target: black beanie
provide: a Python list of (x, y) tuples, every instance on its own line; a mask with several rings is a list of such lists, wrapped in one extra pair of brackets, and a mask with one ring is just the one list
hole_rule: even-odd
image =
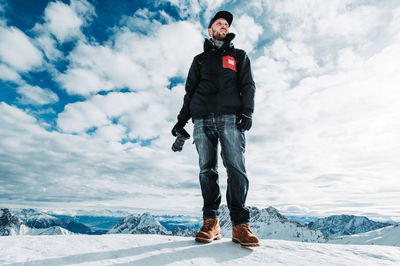
[(220, 11), (215, 14), (215, 15), (210, 21), (208, 28), (211, 28), (212, 24), (218, 19), (220, 18), (224, 18), (228, 23), (229, 27), (231, 24), (233, 19), (233, 15), (230, 12), (226, 11)]

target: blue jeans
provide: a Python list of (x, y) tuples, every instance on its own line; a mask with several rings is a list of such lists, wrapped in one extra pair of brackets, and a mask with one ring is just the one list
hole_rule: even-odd
[(249, 184), (245, 168), (245, 160), (244, 156), (245, 148), (245, 136), (243, 132), (240, 132), (236, 125), (236, 115), (232, 114), (217, 115), (211, 114), (199, 119), (193, 119), (194, 125), (194, 130), (193, 135), (199, 157), (200, 172), (199, 176), (203, 200), (203, 218), (216, 218), (219, 214), (218, 209), (221, 202), (221, 196), (218, 177), (217, 161), (218, 155), (218, 141), (221, 145), (221, 156), (228, 175), (226, 197), (232, 223), (233, 226), (240, 224), (249, 223), (249, 211), (245, 206), (248, 189)]

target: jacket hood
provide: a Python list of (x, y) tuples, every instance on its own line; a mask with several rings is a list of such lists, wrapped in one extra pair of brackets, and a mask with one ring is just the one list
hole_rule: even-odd
[[(221, 50), (222, 51), (228, 48), (230, 48), (230, 49), (234, 47), (232, 43), (230, 42), (235, 38), (235, 34), (233, 33), (228, 33), (224, 39), (223, 38), (224, 44), (217, 50)], [(211, 50), (216, 48), (213, 44), (211, 40), (209, 39), (205, 39), (204, 46), (204, 51), (206, 51)]]

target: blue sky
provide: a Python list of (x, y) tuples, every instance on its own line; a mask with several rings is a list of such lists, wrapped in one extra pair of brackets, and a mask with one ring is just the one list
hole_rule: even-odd
[[(250, 185), (247, 204), (263, 208), (273, 206), (285, 214), (322, 216), (342, 213), (389, 219), (400, 220), (397, 200), (400, 196), (399, 167), (400, 151), (400, 90), (400, 4), (397, 0), (374, 1), (339, 0), (335, 1), (287, 0), (213, 1), (208, 0), (110, 1), (100, 0), (38, 1), (2, 0), (0, 5), (0, 202), (3, 206), (60, 209), (161, 209), (171, 212), (190, 212), (200, 214), (202, 201), (198, 179), (198, 157), (191, 139), (186, 143), (182, 153), (173, 153), (170, 148), (174, 140), (170, 132), (183, 101), (185, 80), (192, 58), (201, 51), (209, 19), (218, 10), (230, 10), (234, 16), (231, 32), (236, 33), (235, 46), (246, 50), (251, 61), (257, 89), (253, 128), (246, 135), (246, 162)], [(220, 182), (225, 195), (226, 173), (220, 160)], [(191, 132), (193, 128), (190, 122), (186, 128)]]

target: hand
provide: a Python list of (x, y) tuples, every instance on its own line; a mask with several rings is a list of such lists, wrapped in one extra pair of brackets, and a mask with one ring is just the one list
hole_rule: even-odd
[(186, 123), (182, 121), (178, 121), (174, 126), (172, 130), (171, 129), (171, 134), (175, 137), (177, 137), (177, 133), (180, 132), (184, 131), (184, 127)]
[(241, 114), (238, 118), (237, 125), (238, 129), (242, 132), (247, 131), (245, 130), (250, 130), (250, 129), (252, 125), (252, 119), (251, 115)]

